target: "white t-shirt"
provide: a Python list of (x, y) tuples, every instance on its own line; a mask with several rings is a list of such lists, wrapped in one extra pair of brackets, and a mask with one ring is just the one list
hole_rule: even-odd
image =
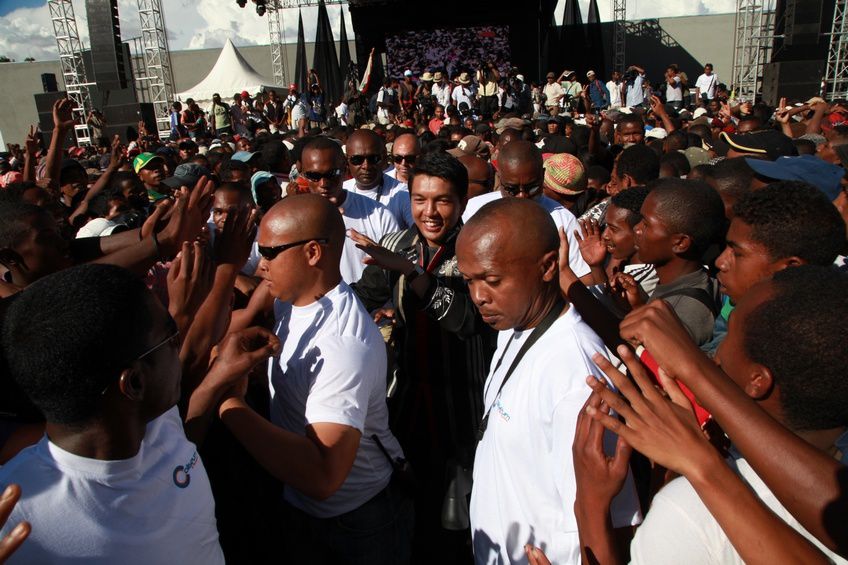
[(431, 91), (432, 96), (435, 97), (437, 103), (445, 107), (446, 107), (450, 104), (451, 94), (450, 85), (448, 84), (442, 85), (438, 83), (434, 83), (432, 86)]
[(44, 437), (39, 443), (22, 451), (0, 470), (0, 490), (12, 482), (21, 485), (22, 497), (2, 530), (3, 537), (24, 519), (32, 524), (32, 533), (8, 563), (96, 564), (147, 565), (152, 563), (211, 564), (225, 562), (218, 539), (214, 502), (208, 478), (195, 446), (185, 436), (176, 406), (148, 424), (138, 453), (128, 460), (106, 461), (81, 457), (63, 450)]
[(610, 95), (610, 108), (612, 109), (620, 107), (622, 105), (621, 88), (621, 84), (611, 80), (605, 83)]
[(558, 105), (559, 101), (564, 95), (565, 91), (559, 83), (555, 81), (555, 82), (549, 84), (545, 84), (543, 88), (543, 92), (546, 97), (545, 106), (548, 107), (552, 107)]
[[(376, 201), (352, 191), (348, 191), (345, 200), (341, 206), (343, 210), (343, 221), (347, 230), (352, 229), (367, 236), (375, 242), (379, 242), (383, 236), (400, 230), (394, 217), (388, 208)], [(346, 237), (340, 265), (343, 280), (349, 283), (358, 282), (366, 266), (362, 261), (368, 254), (356, 247), (355, 243), (350, 237)]]
[[(549, 212), (557, 228), (563, 227), (569, 242), (569, 263), (576, 276), (582, 277), (590, 272), (590, 268), (583, 259), (579, 251), (578, 243), (574, 237), (573, 233), (579, 226), (574, 216), (570, 211), (554, 200), (543, 195), (533, 199)], [(500, 191), (496, 190), (469, 199), (462, 217), (463, 223), (467, 223), (470, 218), (484, 205), (504, 197)]]
[(695, 85), (697, 89), (699, 89), (701, 95), (705, 94), (708, 100), (713, 100), (715, 93), (715, 88), (718, 83), (718, 76), (714, 73), (710, 75), (702, 74), (698, 77)]
[[(383, 87), (378, 91), (377, 98), (378, 104), (381, 103), (388, 102), (390, 97), (394, 95), (394, 90)], [(383, 123), (388, 123), (390, 116), (390, 110), (386, 107), (381, 107), (378, 105), (377, 110), (377, 118)]]
[(378, 201), (389, 209), (401, 229), (407, 229), (413, 225), (410, 196), (406, 184), (398, 181), (395, 177), (384, 172), (381, 184), (371, 189), (360, 189), (354, 177), (344, 182), (343, 187), (350, 192), (356, 193)]
[(666, 101), (671, 102), (682, 101), (682, 97), (683, 91), (681, 84), (681, 78), (676, 74), (673, 78), (674, 86), (666, 82)]
[[(523, 545), (529, 543), (542, 548), (553, 564), (580, 563), (580, 546), (576, 519), (573, 512), (576, 490), (572, 454), (577, 417), (591, 391), (584, 381), (589, 374), (606, 379), (591, 358), (592, 353), (605, 353), (604, 342), (583, 322), (575, 308), (568, 308), (524, 356), (499, 395), (498, 389), (515, 356), (532, 331), (501, 331), (498, 337), (498, 345), (484, 389), (484, 413), (491, 405), (487, 429), (476, 450), (470, 514), (476, 564), (527, 563)], [(611, 511), (615, 528), (638, 523), (641, 517), (632, 478), (628, 478), (622, 491), (614, 500)], [(615, 437), (607, 433), (606, 448), (613, 453)]]
[[(657, 493), (643, 523), (637, 531), (631, 545), (631, 563), (672, 564), (684, 563), (688, 565), (713, 564), (744, 564), (724, 532), (686, 478), (680, 477), (670, 482)], [(767, 507), (781, 519), (820, 549), (832, 562), (844, 564), (848, 562), (827, 549), (813, 536), (787, 511), (744, 459), (740, 457), (729, 462), (736, 467), (736, 471)]]
[(342, 282), (313, 304), (295, 308), (291, 303), (275, 302), (276, 334), (284, 345), (279, 359), (270, 358), (271, 421), (282, 428), (300, 435), (305, 435), (306, 426), (317, 423), (334, 423), (356, 428), (362, 434), (353, 467), (339, 490), (324, 501), (315, 500), (286, 485), (285, 500), (312, 516), (324, 518), (336, 516), (358, 508), (386, 487), (392, 474), (391, 464), (371, 437), (376, 434), (392, 458), (402, 457), (402, 450), (389, 430), (386, 400), (386, 349), (379, 330), (348, 285)]
[(466, 86), (458, 85), (454, 87), (451, 95), (451, 99), (454, 104), (458, 108), (460, 103), (465, 102), (468, 106), (470, 110), (471, 107), (471, 90)]

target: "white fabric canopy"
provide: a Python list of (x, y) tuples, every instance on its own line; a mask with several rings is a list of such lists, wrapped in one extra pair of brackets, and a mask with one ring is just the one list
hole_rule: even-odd
[(243, 57), (228, 38), (214, 66), (205, 78), (195, 86), (183, 92), (177, 94), (177, 98), (184, 101), (188, 98), (192, 98), (197, 102), (211, 101), (213, 94), (217, 93), (221, 95), (222, 100), (230, 100), (235, 93), (246, 91), (252, 96), (260, 90), (276, 88), (274, 84), (258, 73)]

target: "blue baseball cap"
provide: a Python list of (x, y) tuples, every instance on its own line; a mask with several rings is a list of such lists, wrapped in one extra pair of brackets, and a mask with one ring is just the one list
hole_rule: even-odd
[(234, 160), (243, 161), (241, 162), (248, 163), (257, 153), (257, 152), (239, 151), (233, 154), (231, 158)]
[(813, 155), (791, 156), (778, 157), (775, 161), (768, 161), (750, 158), (745, 158), (746, 162), (756, 174), (775, 180), (795, 180), (805, 182), (819, 189), (832, 201), (839, 196), (841, 189), (840, 183), (846, 171), (841, 167), (827, 162)]

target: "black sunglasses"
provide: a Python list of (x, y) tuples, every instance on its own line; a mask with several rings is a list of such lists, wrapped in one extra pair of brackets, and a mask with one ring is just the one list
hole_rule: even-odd
[(354, 155), (349, 157), (348, 160), (352, 165), (356, 166), (360, 166), (367, 160), (369, 164), (373, 165), (378, 163), (382, 156), (375, 154), (369, 154), (367, 155)]
[(341, 175), (343, 171), (336, 169), (325, 173), (321, 173), (309, 171), (302, 172), (301, 175), (309, 181), (311, 182), (318, 183), (323, 179), (326, 179), (331, 181), (338, 179)]
[(542, 188), (542, 184), (535, 184), (537, 185), (521, 186), (515, 186), (501, 185), (501, 188), (506, 192), (512, 196), (516, 196), (523, 192), (530, 197), (534, 196), (540, 192)]
[(417, 156), (415, 155), (392, 155), (392, 159), (394, 163), (399, 164), (404, 161), (409, 164), (415, 164)]
[(258, 252), (260, 256), (269, 261), (273, 260), (281, 253), (288, 249), (314, 241), (320, 244), (327, 244), (330, 240), (327, 238), (314, 238), (297, 241), (292, 243), (269, 247), (258, 245)]

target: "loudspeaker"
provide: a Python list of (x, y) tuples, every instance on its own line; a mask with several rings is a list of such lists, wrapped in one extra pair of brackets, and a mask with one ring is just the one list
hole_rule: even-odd
[(804, 61), (787, 61), (770, 63), (765, 66), (763, 75), (762, 96), (763, 101), (772, 106), (777, 106), (781, 97), (803, 101), (819, 94), (821, 86), (821, 82), (824, 71), (825, 60), (808, 60)]
[(86, 9), (91, 47), (91, 58), (94, 77), (100, 88), (107, 90), (127, 88), (127, 80), (124, 57), (124, 53), (121, 38), (117, 0), (86, 0)]
[(813, 45), (819, 42), (822, 22), (823, 0), (785, 0), (784, 46), (803, 45)]
[(58, 91), (58, 87), (57, 82), (56, 75), (52, 73), (45, 73), (41, 75), (41, 79), (43, 88), (43, 92), (54, 92)]

